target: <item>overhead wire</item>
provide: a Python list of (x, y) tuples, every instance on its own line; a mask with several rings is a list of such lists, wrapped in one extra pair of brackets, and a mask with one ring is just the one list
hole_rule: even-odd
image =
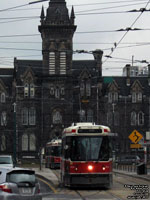
[[(126, 32), (116, 44), (115, 48), (109, 55), (111, 56), (114, 51), (122, 41), (128, 33), (129, 31), (128, 29)], [(144, 12), (141, 12), (131, 25), (130, 28), (132, 28), (141, 16), (143, 13)], [(148, 2), (146, 4), (145, 9), (146, 9), (150, 2), (150, 0), (148, 0)], [(104, 63), (110, 58), (108, 58), (102, 63)]]

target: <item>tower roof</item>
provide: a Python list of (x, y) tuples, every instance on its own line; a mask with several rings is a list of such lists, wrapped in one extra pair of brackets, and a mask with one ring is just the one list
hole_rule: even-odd
[(70, 24), (70, 20), (67, 7), (66, 8), (66, 4), (65, 0), (50, 0), (48, 9), (47, 10), (46, 18), (45, 20), (45, 24), (49, 25), (50, 24), (54, 24), (58, 25), (59, 24), (63, 24), (67, 25)]

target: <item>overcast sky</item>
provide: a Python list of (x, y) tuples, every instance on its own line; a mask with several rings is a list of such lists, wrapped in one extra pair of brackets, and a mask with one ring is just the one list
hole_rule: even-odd
[[(82, 54), (74, 54), (73, 59), (94, 59), (90, 52), (96, 49), (100, 49), (104, 51), (103, 60), (103, 75), (122, 75), (122, 69), (127, 64), (132, 64), (132, 58), (134, 58), (134, 65), (145, 66), (148, 64), (142, 64), (136, 61), (141, 61), (145, 60), (150, 63), (150, 11), (140, 12), (127, 12), (135, 9), (138, 11), (142, 8), (150, 9), (150, 0), (79, 0), (81, 1), (73, 0), (66, 0), (67, 5), (70, 14), (72, 4), (73, 5), (76, 17), (75, 22), (77, 29), (73, 40), (74, 44), (73, 47), (74, 51), (79, 50), (84, 50), (90, 53)], [(44, 7), (46, 13), (49, 1), (35, 4), (28, 4), (31, 2), (35, 2), (35, 0), (1, 0), (0, 13), (0, 67), (12, 67), (14, 57), (21, 59), (41, 59), (41, 39), (40, 34), (38, 31), (38, 25), (40, 25), (40, 18), (42, 4)], [(145, 30), (127, 31), (118, 31), (118, 30), (128, 28), (137, 29), (143, 29)], [(107, 59), (108, 55), (112, 58)]]

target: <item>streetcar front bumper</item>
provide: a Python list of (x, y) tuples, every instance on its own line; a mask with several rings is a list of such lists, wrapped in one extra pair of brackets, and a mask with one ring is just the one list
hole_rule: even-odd
[(79, 187), (81, 186), (86, 187), (90, 186), (91, 187), (111, 187), (112, 183), (112, 174), (68, 174), (65, 178), (66, 182), (65, 180), (67, 186), (72, 186), (70, 187), (76, 186), (74, 187), (79, 186)]

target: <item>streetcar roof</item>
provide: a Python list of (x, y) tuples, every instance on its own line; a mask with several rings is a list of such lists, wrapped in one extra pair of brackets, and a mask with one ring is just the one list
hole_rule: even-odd
[(54, 139), (52, 140), (45, 145), (47, 146), (56, 146), (61, 145), (62, 141), (61, 139)]
[(109, 132), (111, 132), (109, 127), (108, 126), (100, 125), (96, 125), (92, 123), (77, 123), (75, 124), (71, 124), (73, 125), (69, 127), (64, 129), (63, 134), (76, 135), (86, 135), (84, 134), (93, 135), (108, 135), (112, 136), (112, 133)]

